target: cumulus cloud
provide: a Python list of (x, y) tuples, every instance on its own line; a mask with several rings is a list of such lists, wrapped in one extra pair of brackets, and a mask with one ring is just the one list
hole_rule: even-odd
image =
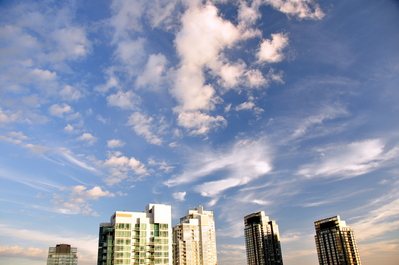
[(57, 60), (72, 59), (76, 59), (80, 57), (85, 56), (89, 51), (91, 47), (91, 42), (87, 39), (85, 30), (83, 28), (75, 27), (67, 27), (55, 30), (52, 34), (52, 36), (57, 43), (58, 50), (49, 56), (59, 59)]
[(60, 90), (59, 94), (62, 96), (63, 100), (68, 101), (75, 101), (81, 98), (82, 97), (82, 93), (77, 89), (74, 87), (67, 85), (63, 87), (64, 88)]
[(24, 140), (28, 139), (27, 135), (26, 137), (22, 132), (9, 132), (8, 134), (9, 136), (20, 140)]
[(135, 108), (136, 104), (139, 102), (139, 98), (136, 94), (131, 91), (125, 91), (127, 92), (119, 91), (115, 94), (113, 94), (107, 97), (107, 99), (108, 105), (112, 106), (119, 107), (122, 109), (130, 110)]
[(51, 115), (56, 116), (61, 118), (65, 115), (64, 114), (73, 112), (73, 110), (71, 106), (67, 104), (64, 103), (60, 105), (59, 104), (55, 104), (51, 106), (50, 105), (49, 111)]
[(118, 81), (115, 77), (111, 76), (110, 76), (105, 84), (97, 86), (94, 89), (100, 92), (106, 92), (110, 89), (118, 86)]
[(79, 185), (67, 189), (63, 188), (62, 191), (66, 191), (70, 192), (68, 196), (61, 194), (54, 194), (53, 197), (52, 202), (57, 208), (54, 210), (58, 213), (65, 214), (78, 214), (98, 216), (98, 215), (90, 206), (88, 201), (93, 200), (97, 200), (102, 197), (115, 197), (115, 194), (111, 193), (112, 192), (102, 190), (102, 188), (98, 186), (93, 187), (92, 189), (88, 189), (84, 185)]
[(117, 139), (113, 139), (108, 141), (107, 142), (107, 147), (110, 148), (114, 148), (123, 147), (126, 143), (121, 140)]
[(149, 58), (144, 71), (142, 74), (138, 76), (136, 82), (137, 86), (142, 87), (147, 86), (153, 89), (157, 89), (163, 81), (166, 70), (166, 68), (167, 60), (165, 56), (161, 54), (154, 54), (149, 56)]
[(324, 148), (320, 148), (316, 150), (320, 154), (318, 161), (314, 163), (303, 165), (297, 172), (297, 174), (308, 178), (317, 177), (331, 177), (346, 178), (353, 177), (368, 173), (377, 169), (397, 156), (399, 152), (399, 148), (395, 147), (387, 152), (384, 152), (385, 145), (381, 139), (369, 139), (367, 140), (345, 144), (331, 146)]
[(153, 132), (154, 125), (151, 123), (153, 123), (153, 119), (152, 117), (148, 117), (138, 112), (134, 112), (129, 118), (127, 125), (132, 126), (134, 131), (139, 135), (144, 137), (149, 143), (157, 145), (161, 145), (162, 143), (162, 139), (156, 136)]
[(172, 193), (173, 198), (178, 201), (185, 201), (186, 192), (174, 192), (176, 193)]
[(244, 110), (250, 110), (255, 107), (255, 104), (252, 102), (245, 102), (241, 104), (237, 106), (236, 106), (235, 110), (237, 111)]
[(84, 141), (88, 143), (90, 145), (94, 144), (97, 140), (97, 137), (96, 137), (89, 133), (84, 133), (75, 140), (82, 141)]
[(22, 257), (33, 258), (35, 257), (39, 259), (45, 259), (47, 255), (46, 251), (42, 249), (31, 247), (25, 248), (18, 246), (10, 246), (12, 247), (6, 246), (0, 246), (0, 252), (2, 257), (17, 257), (21, 258)]
[(34, 76), (41, 80), (47, 81), (48, 80), (52, 80), (56, 78), (56, 73), (54, 72), (50, 72), (49, 70), (45, 70), (34, 68), (31, 72)]
[(179, 125), (188, 129), (192, 135), (198, 135), (205, 134), (212, 129), (226, 126), (227, 122), (222, 116), (213, 117), (207, 114), (203, 113), (199, 111), (193, 112), (184, 112), (179, 114), (178, 119), (178, 123)]
[(282, 51), (287, 45), (288, 47), (288, 37), (286, 34), (280, 33), (276, 33), (278, 34), (271, 34), (272, 38), (272, 40), (265, 40), (261, 43), (259, 51), (257, 55), (260, 62), (275, 63), (282, 61), (284, 58)]
[(111, 5), (113, 15), (110, 22), (114, 30), (113, 42), (117, 42), (121, 40), (129, 39), (129, 32), (132, 32), (141, 30), (142, 26), (140, 22), (140, 18), (144, 12), (145, 4), (146, 1), (140, 0), (134, 1), (118, 0), (114, 0)]
[(73, 132), (74, 131), (74, 127), (72, 125), (68, 124), (64, 127), (64, 131), (68, 132), (69, 133)]
[(0, 122), (5, 123), (13, 122), (17, 120), (20, 116), (20, 112), (14, 112), (9, 110), (3, 111), (1, 107), (0, 110)]
[(109, 168), (110, 175), (104, 181), (109, 185), (113, 185), (119, 183), (125, 179), (129, 178), (129, 172), (132, 172), (140, 177), (148, 175), (148, 172), (144, 164), (140, 162), (140, 161), (133, 157), (127, 158), (129, 157), (124, 156), (119, 152), (113, 152), (115, 153), (110, 153), (108, 158), (103, 164), (103, 166)]
[(275, 8), (275, 9), (288, 15), (296, 16), (300, 19), (310, 19), (319, 20), (323, 18), (324, 14), (319, 5), (312, 0), (264, 0), (265, 3), (270, 5)]
[(140, 38), (136, 40), (125, 40), (117, 43), (117, 48), (115, 52), (115, 53), (117, 57), (124, 65), (129, 67), (137, 65), (143, 57), (144, 46), (145, 44), (145, 40), (141, 38)]
[(220, 176), (226, 176), (218, 180), (211, 181), (200, 184), (193, 188), (203, 196), (212, 197), (217, 198), (222, 192), (230, 188), (244, 185), (261, 176), (271, 172), (272, 169), (270, 151), (268, 145), (261, 141), (243, 141), (236, 142), (228, 151), (199, 153), (195, 154), (183, 174), (173, 177), (164, 183), (170, 187), (189, 183), (196, 182), (202, 178), (216, 174)]

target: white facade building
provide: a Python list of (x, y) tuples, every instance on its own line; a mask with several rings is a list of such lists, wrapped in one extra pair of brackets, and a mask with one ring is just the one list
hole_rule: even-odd
[(119, 211), (115, 212), (111, 218), (110, 223), (100, 223), (98, 259), (98, 265), (119, 264), (129, 264), (133, 265), (144, 264), (149, 264), (172, 265), (172, 239), (171, 216), (171, 206), (162, 204), (149, 204), (144, 212), (131, 212)]
[(215, 223), (212, 211), (204, 211), (203, 206), (199, 206), (188, 211), (186, 215), (180, 219), (180, 223), (173, 228), (174, 253), (174, 265), (217, 265), (216, 237), (215, 232)]

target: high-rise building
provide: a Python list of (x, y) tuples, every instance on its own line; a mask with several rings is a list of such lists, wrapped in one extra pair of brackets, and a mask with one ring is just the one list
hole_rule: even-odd
[(113, 214), (109, 223), (101, 223), (99, 233), (98, 265), (130, 264), (129, 265), (143, 264), (172, 265), (172, 238), (171, 215), (171, 206), (162, 204), (149, 204), (144, 212), (134, 212), (118, 211)]
[(361, 265), (360, 258), (353, 230), (348, 226), (347, 226), (345, 221), (341, 221), (339, 216), (335, 216), (333, 217), (319, 220), (314, 223), (316, 232), (315, 239), (319, 262), (320, 265)]
[(278, 227), (275, 221), (270, 221), (268, 216), (265, 216), (264, 211), (253, 213), (244, 217), (245, 229), (246, 252), (247, 256), (247, 265), (282, 265), (283, 263), (281, 247), (279, 235)]
[(173, 227), (174, 255), (174, 265), (217, 265), (217, 258), (215, 228), (215, 223), (212, 211), (204, 211), (203, 206), (199, 206), (187, 211), (186, 216), (180, 218), (180, 223)]
[(66, 244), (57, 244), (56, 247), (49, 247), (49, 249), (47, 261), (47, 265), (78, 265), (77, 248), (75, 247), (71, 247), (70, 245)]

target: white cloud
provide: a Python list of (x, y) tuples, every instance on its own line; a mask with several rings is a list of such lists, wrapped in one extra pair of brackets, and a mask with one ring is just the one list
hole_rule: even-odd
[(81, 98), (82, 97), (82, 93), (74, 87), (67, 85), (62, 89), (60, 90), (59, 94), (62, 96), (63, 100), (70, 101), (75, 101)]
[(97, 140), (97, 137), (94, 136), (89, 133), (83, 133), (83, 134), (76, 139), (76, 140), (80, 141), (84, 141), (88, 143), (90, 145), (94, 144)]
[(133, 157), (129, 158), (123, 155), (119, 152), (109, 153), (109, 158), (102, 165), (109, 168), (110, 175), (104, 181), (109, 185), (113, 185), (119, 183), (130, 176), (127, 174), (132, 171), (137, 175), (141, 176), (140, 177), (148, 175), (148, 172), (144, 164), (143, 165), (140, 161)]
[(134, 131), (139, 135), (144, 137), (149, 143), (157, 145), (161, 145), (162, 143), (162, 139), (158, 137), (153, 133), (153, 129), (154, 125), (152, 125), (153, 119), (152, 117), (148, 117), (138, 112), (134, 112), (129, 118), (127, 125), (132, 126)]
[(115, 43), (129, 38), (129, 32), (139, 31), (142, 26), (140, 22), (140, 18), (144, 12), (145, 4), (146, 1), (140, 0), (133, 1), (119, 0), (114, 0), (111, 5), (113, 15), (110, 21), (111, 24), (114, 29), (113, 42)]
[(315, 162), (315, 163), (303, 165), (297, 173), (308, 178), (315, 177), (331, 177), (335, 176), (341, 178), (353, 177), (368, 173), (378, 168), (382, 165), (395, 157), (399, 151), (397, 147), (392, 149), (384, 154), (384, 144), (382, 140), (378, 139), (370, 139), (359, 142), (354, 142), (349, 144), (335, 145), (325, 148), (321, 148), (316, 151), (320, 154), (319, 161)]
[(136, 84), (140, 87), (148, 86), (153, 89), (156, 89), (162, 84), (166, 70), (167, 59), (164, 55), (160, 54), (154, 55), (154, 54), (149, 57), (147, 64), (143, 73), (137, 77)]
[(25, 140), (29, 138), (26, 136), (21, 132), (9, 132), (8, 135), (13, 138), (14, 138), (21, 140)]
[(272, 171), (270, 152), (268, 145), (261, 141), (239, 141), (230, 149), (224, 152), (214, 152), (196, 153), (184, 172), (181, 175), (175, 176), (165, 182), (165, 184), (170, 187), (195, 182), (204, 177), (216, 174), (220, 176), (228, 176), (219, 180), (202, 183), (194, 188), (203, 196), (218, 198), (219, 194), (228, 189), (246, 184), (255, 179)]
[(117, 48), (115, 52), (115, 53), (117, 57), (124, 65), (129, 66), (134, 66), (138, 64), (141, 60), (143, 57), (143, 53), (145, 44), (145, 40), (141, 38), (140, 39), (131, 41), (132, 40), (127, 40), (119, 42), (118, 41)]
[[(79, 252), (84, 258), (79, 258), (79, 263), (83, 263), (88, 261), (88, 258), (92, 264), (97, 258), (98, 236), (79, 233), (76, 233), (62, 229), (57, 231), (57, 234), (52, 234), (48, 231), (44, 232), (36, 230), (30, 230), (26, 229), (26, 226), (22, 228), (17, 227), (3, 224), (0, 224), (0, 231), (3, 237), (7, 237), (18, 238), (32, 245), (42, 244), (47, 247), (44, 250), (47, 255), (48, 246), (54, 246), (55, 242), (67, 242), (73, 246), (73, 247), (77, 246)], [(35, 253), (37, 251), (36, 248), (32, 248), (30, 253)], [(27, 248), (26, 250), (31, 248)], [(18, 251), (17, 249), (14, 251)]]
[(20, 257), (18, 258), (25, 257), (30, 258), (34, 257), (45, 260), (44, 259), (48, 256), (45, 250), (37, 248), (31, 247), (25, 248), (18, 246), (13, 246), (11, 247), (7, 246), (0, 246), (0, 255), (3, 257)]
[(51, 106), (50, 105), (49, 111), (51, 115), (56, 116), (61, 118), (65, 115), (64, 114), (73, 112), (73, 111), (72, 107), (67, 104), (64, 103), (60, 105), (59, 104), (55, 104)]
[(240, 37), (239, 30), (231, 23), (222, 19), (217, 13), (217, 8), (210, 4), (202, 6), (193, 5), (189, 7), (181, 19), (183, 27), (181, 31), (177, 34), (175, 42), (177, 51), (181, 59), (181, 66), (177, 71), (175, 85), (171, 91), (180, 104), (179, 109), (183, 111), (187, 110), (212, 109), (216, 99), (214, 96), (215, 92), (212, 86), (204, 85), (203, 67), (207, 65), (218, 64), (218, 60), (221, 50), (234, 44)]
[(110, 76), (107, 81), (106, 84), (97, 86), (94, 89), (100, 92), (106, 92), (110, 89), (118, 86), (118, 81), (115, 77), (111, 76)]
[(173, 193), (172, 195), (175, 200), (180, 201), (185, 201), (186, 192), (175, 192), (177, 193)]
[(252, 102), (245, 102), (241, 104), (237, 106), (236, 106), (235, 110), (237, 111), (244, 110), (250, 110), (254, 108), (255, 106), (256, 105)]
[(20, 116), (20, 112), (14, 112), (9, 110), (5, 111), (2, 110), (2, 108), (0, 108), (0, 122), (5, 123), (7, 123), (17, 121)]
[(175, 168), (174, 166), (170, 166), (164, 161), (160, 162), (156, 162), (154, 159), (150, 158), (148, 161), (148, 165), (154, 166), (158, 166), (160, 171), (161, 170), (165, 172), (165, 173), (169, 173), (169, 172), (173, 171), (174, 167)]
[(188, 129), (192, 135), (196, 135), (205, 134), (211, 130), (211, 129), (226, 126), (227, 122), (222, 116), (213, 117), (198, 111), (193, 112), (183, 112), (179, 114), (178, 119), (178, 123), (179, 125)]
[(74, 127), (72, 125), (68, 124), (64, 127), (64, 131), (68, 132), (69, 133), (73, 132), (74, 131)]
[(51, 35), (58, 44), (57, 46), (58, 50), (53, 53), (49, 55), (58, 60), (72, 60), (86, 55), (89, 51), (91, 47), (91, 42), (87, 39), (86, 34), (83, 28), (75, 27), (64, 27), (66, 28), (56, 29)]
[(52, 80), (56, 78), (56, 74), (55, 72), (51, 72), (47, 70), (44, 70), (35, 68), (35, 69), (32, 70), (31, 73), (40, 80), (46, 81), (48, 80)]
[(398, 219), (399, 215), (399, 198), (398, 193), (397, 182), (393, 189), (388, 193), (370, 202), (366, 205), (367, 212), (361, 216), (358, 216), (355, 218), (361, 220), (350, 225), (355, 231), (361, 231), (361, 233), (356, 233), (356, 239), (361, 242), (379, 237), (387, 236), (394, 231), (399, 230), (399, 223)]
[(76, 158), (71, 151), (65, 148), (59, 148), (57, 151), (61, 156), (74, 165), (79, 166), (79, 167), (93, 172), (97, 172), (97, 170), (91, 166), (88, 165), (84, 162)]
[(114, 148), (123, 147), (126, 143), (121, 140), (117, 139), (113, 139), (108, 141), (107, 142), (107, 147), (110, 148)]
[(103, 191), (101, 187), (96, 186), (88, 190), (84, 185), (79, 185), (66, 189), (60, 189), (63, 190), (70, 191), (70, 193), (67, 197), (63, 195), (55, 194), (53, 196), (52, 202), (56, 207), (55, 212), (63, 214), (78, 214), (98, 216), (98, 215), (90, 206), (88, 201), (93, 200), (97, 200), (102, 197), (115, 197), (115, 194), (108, 191)]
[(271, 34), (272, 38), (272, 40), (265, 40), (261, 43), (259, 51), (257, 55), (259, 61), (263, 62), (272, 63), (276, 63), (282, 61), (284, 58), (282, 51), (288, 44), (288, 37), (286, 34), (280, 33), (276, 33), (278, 34)]
[(135, 106), (139, 101), (139, 97), (131, 91), (125, 91), (127, 92), (119, 91), (115, 94), (113, 94), (107, 97), (107, 99), (108, 105), (113, 106), (120, 107), (121, 109), (125, 109), (130, 110), (135, 108), (137, 106)]
[(264, 0), (266, 4), (269, 4), (279, 11), (284, 13), (288, 15), (292, 15), (296, 16), (300, 19), (310, 19), (319, 20), (323, 18), (324, 14), (319, 5), (312, 0)]

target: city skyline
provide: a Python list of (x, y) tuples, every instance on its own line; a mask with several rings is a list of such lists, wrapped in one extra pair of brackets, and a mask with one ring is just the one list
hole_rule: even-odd
[(94, 265), (97, 259), (98, 224), (107, 220), (116, 211), (141, 212), (148, 203), (171, 205), (172, 226), (188, 211), (199, 205), (213, 212), (219, 265), (246, 265), (246, 259), (243, 216), (262, 211), (278, 224), (284, 265), (318, 265), (314, 236), (314, 221), (339, 214), (354, 230), (363, 265), (397, 265), (399, 249), (399, 88), (399, 3), (395, 0), (142, 0), (2, 0), (0, 4), (0, 249), (0, 264), (41, 265), (45, 263), (49, 247), (63, 242), (78, 248), (79, 265)]

